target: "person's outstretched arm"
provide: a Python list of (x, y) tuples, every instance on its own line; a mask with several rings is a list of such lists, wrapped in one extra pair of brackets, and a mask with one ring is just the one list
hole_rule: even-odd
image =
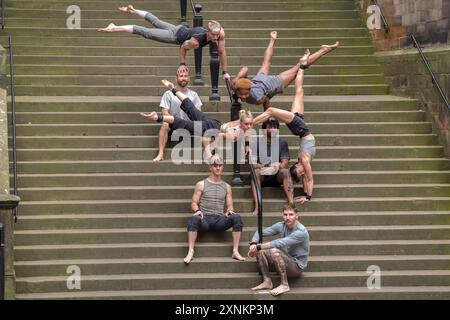
[(192, 37), (184, 42), (184, 43), (180, 45), (179, 54), (179, 61), (180, 65), (186, 65), (186, 57), (187, 51), (191, 49), (195, 49), (199, 48), (199, 44), (198, 40)]
[(235, 84), (239, 79), (243, 78), (247, 78), (248, 76), (248, 68), (249, 67), (245, 66), (241, 68), (241, 69), (236, 76), (231, 82), (233, 90), (235, 90)]
[(225, 44), (225, 33), (223, 27), (220, 32), (220, 35), (218, 41), (218, 52), (219, 56), (220, 64), (222, 68), (223, 75), (223, 79), (230, 79), (230, 76), (228, 72), (228, 68), (226, 51)]
[(174, 93), (181, 102), (187, 98), (187, 96), (183, 93), (175, 89), (175, 92), (173, 89), (175, 88), (174, 84), (169, 81), (165, 79), (161, 80), (161, 81), (163, 84), (167, 89), (172, 91), (172, 93)]

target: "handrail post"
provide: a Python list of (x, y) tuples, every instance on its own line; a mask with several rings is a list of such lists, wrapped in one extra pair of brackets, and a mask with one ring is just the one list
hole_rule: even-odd
[(211, 42), (210, 47), (210, 63), (211, 85), (211, 90), (212, 90), (211, 94), (209, 98), (210, 101), (220, 101), (220, 96), (218, 92), (218, 87), (219, 69), (220, 63), (218, 51), (218, 43), (214, 41), (215, 42)]
[(180, 0), (181, 17), (180, 22), (183, 25), (187, 25), (187, 0)]
[(449, 110), (450, 110), (450, 107), (449, 102), (447, 98), (433, 72), (430, 65), (429, 64), (427, 59), (423, 53), (422, 49), (418, 43), (414, 35), (412, 34), (411, 33), (411, 38), (413, 42), (414, 47), (416, 47), (419, 53), (419, 54), (423, 61), (427, 69), (430, 74), (432, 79), (432, 83), (436, 86), (441, 97)]
[[(195, 64), (195, 74), (194, 85), (204, 85), (204, 81), (202, 79), (202, 47), (200, 47), (194, 50)], [(202, 27), (203, 25), (202, 7), (200, 4), (195, 4), (194, 9), (195, 10), (193, 20), (193, 26), (196, 27)]]

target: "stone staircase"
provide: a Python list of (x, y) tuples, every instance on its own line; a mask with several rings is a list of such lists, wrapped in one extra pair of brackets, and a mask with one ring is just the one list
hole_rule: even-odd
[[(41, 0), (9, 0), (7, 5), (5, 30), (0, 33), (1, 42), (6, 44), (6, 31), (14, 34), (17, 110), (19, 193), (22, 199), (15, 235), (15, 260), (18, 299), (273, 299), (269, 294), (254, 294), (248, 289), (261, 281), (254, 261), (237, 262), (231, 259), (231, 233), (202, 235), (194, 260), (188, 267), (181, 262), (187, 251), (186, 229), (194, 183), (207, 176), (207, 165), (174, 165), (169, 159), (156, 165), (150, 161), (156, 153), (158, 126), (142, 121), (137, 112), (158, 110), (162, 88), (160, 78), (174, 79), (178, 48), (127, 35), (98, 33), (94, 30), (113, 21), (118, 24), (143, 24), (115, 10), (127, 2), (77, 0), (81, 9), (81, 30), (65, 29), (66, 10), (71, 1)], [(274, 75), (294, 64), (305, 48), (316, 49), (322, 44), (339, 40), (342, 46), (310, 68), (305, 79), (306, 119), (318, 141), (318, 155), (314, 162), (316, 188), (313, 201), (301, 207), (301, 220), (309, 229), (312, 242), (309, 268), (302, 278), (291, 282), (292, 290), (280, 299), (408, 299), (450, 298), (450, 164), (418, 105), (418, 101), (388, 95), (389, 89), (373, 56), (374, 48), (353, 0), (301, 1), (202, 1), (205, 20), (217, 19), (226, 29), (229, 70), (234, 75), (245, 63), (253, 75), (259, 67), (271, 30), (279, 30), (271, 71)], [(235, 207), (245, 218), (241, 252), (246, 253), (247, 242), (257, 225), (256, 217), (249, 215), (253, 208), (249, 186), (233, 188)], [(229, 117), (229, 104), (224, 83), (220, 81), (221, 102), (208, 102), (209, 86), (192, 88), (202, 96), (205, 111), (225, 122)], [(179, 18), (179, 1), (133, 1), (136, 8), (150, 10), (162, 18), (177, 23)], [(279, 221), (284, 198), (281, 190), (264, 189), (264, 225)], [(367, 267), (378, 265), (382, 271), (381, 290), (369, 290)], [(66, 285), (71, 264), (81, 268), (81, 290), (69, 290)], [(293, 91), (292, 86), (273, 100), (275, 106), (289, 109)], [(283, 124), (281, 130), (295, 154), (297, 141)], [(209, 84), (209, 60), (205, 57), (203, 67), (204, 81)], [(224, 177), (231, 182), (232, 166), (227, 164)], [(193, 67), (193, 54), (189, 53), (188, 64)], [(259, 112), (261, 107), (243, 105)], [(249, 180), (248, 171), (244, 168), (244, 179)]]

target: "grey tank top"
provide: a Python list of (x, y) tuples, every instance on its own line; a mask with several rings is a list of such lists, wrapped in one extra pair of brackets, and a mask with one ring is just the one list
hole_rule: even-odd
[(207, 178), (204, 181), (204, 189), (202, 195), (200, 199), (199, 207), (203, 214), (215, 214), (224, 215), (224, 208), (226, 200), (227, 188), (227, 184), (224, 182), (217, 184), (209, 182)]

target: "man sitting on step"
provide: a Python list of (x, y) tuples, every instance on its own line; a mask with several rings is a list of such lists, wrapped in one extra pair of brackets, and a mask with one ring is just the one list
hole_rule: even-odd
[[(201, 111), (202, 103), (197, 93), (187, 87), (190, 79), (189, 76), (189, 69), (187, 68), (179, 67), (177, 71), (176, 78), (177, 84), (176, 89), (185, 94), (192, 102), (197, 109)], [(177, 97), (173, 95), (171, 91), (167, 90), (162, 97), (160, 104), (162, 111), (162, 115), (166, 116), (170, 115), (178, 117), (185, 120), (188, 120), (188, 116), (180, 109), (181, 101)], [(167, 122), (162, 122), (159, 134), (158, 146), (159, 150), (157, 156), (152, 160), (155, 162), (163, 161), (164, 151), (169, 136), (174, 132)]]
[[(289, 169), (289, 163), (290, 157), (288, 144), (286, 140), (279, 138), (279, 122), (275, 119), (270, 119), (262, 124), (262, 129), (266, 130), (266, 136), (261, 137), (258, 141), (256, 156), (256, 164), (253, 165), (261, 187), (271, 187), (278, 188), (282, 186), (287, 198), (289, 204), (294, 202), (293, 183)], [(258, 206), (256, 189), (252, 180), (252, 192), (255, 205), (254, 215), (258, 214)], [(271, 155), (273, 145), (277, 145), (279, 147), (273, 149), (279, 153), (277, 154)], [(265, 147), (265, 150), (260, 150)]]
[[(274, 224), (270, 227), (263, 229), (262, 236), (267, 237), (280, 234), (281, 238), (259, 244), (259, 235), (256, 231), (250, 243), (248, 257), (256, 257), (259, 269), (263, 277), (263, 282), (259, 285), (251, 289), (255, 291), (260, 290), (269, 290), (272, 295), (277, 296), (290, 290), (288, 278), (299, 278), (307, 265), (310, 247), (309, 242), (309, 234), (305, 226), (298, 221), (299, 213), (294, 204), (286, 204), (283, 209), (283, 222), (279, 222)], [(280, 277), (280, 285), (272, 290), (273, 286), (270, 274), (271, 271), (275, 271)]]
[[(192, 200), (191, 207), (193, 214), (189, 220), (187, 229), (188, 231), (188, 253), (184, 260), (186, 264), (190, 263), (194, 256), (194, 248), (197, 236), (199, 230), (206, 231), (223, 232), (232, 227), (232, 258), (241, 261), (246, 260), (239, 254), (239, 246), (243, 224), (240, 215), (234, 212), (231, 186), (222, 180), (221, 175), (223, 171), (223, 161), (218, 155), (214, 155), (209, 159), (210, 176), (196, 184)], [(226, 204), (226, 212), (223, 212)]]
[[(273, 55), (273, 50), (277, 34), (276, 30), (270, 33), (271, 39), (264, 55), (263, 63), (256, 76), (253, 77), (252, 80), (247, 79), (248, 75), (248, 67), (244, 66), (232, 81), (233, 88), (241, 100), (246, 103), (258, 105), (263, 104), (264, 110), (268, 108), (270, 103), (270, 99), (277, 94), (282, 93), (284, 88), (288, 87), (295, 79), (300, 66), (300, 61), (293, 67), (275, 76), (269, 75), (270, 66), (270, 62)], [(305, 67), (309, 67), (321, 57), (337, 48), (339, 45), (339, 41), (332, 45), (322, 45), (321, 49), (310, 55)]]
[(161, 20), (152, 13), (142, 10), (135, 9), (130, 3), (128, 6), (120, 7), (118, 11), (137, 15), (153, 25), (156, 28), (147, 28), (135, 25), (129, 25), (117, 26), (112, 23), (105, 28), (98, 29), (97, 31), (104, 32), (123, 32), (141, 35), (142, 37), (164, 43), (175, 44), (180, 45), (179, 52), (179, 58), (180, 66), (186, 66), (186, 56), (187, 50), (200, 48), (205, 46), (214, 41), (218, 43), (218, 49), (220, 64), (222, 68), (223, 79), (231, 79), (227, 71), (227, 59), (225, 45), (225, 33), (219, 22), (213, 20), (208, 23), (208, 29), (200, 27), (189, 28), (183, 25), (174, 25)]

